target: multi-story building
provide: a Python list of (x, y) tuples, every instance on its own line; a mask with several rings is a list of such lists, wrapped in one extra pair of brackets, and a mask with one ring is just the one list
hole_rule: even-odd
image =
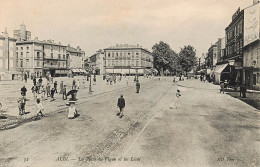
[(83, 69), (85, 69), (84, 64), (85, 57), (85, 53), (79, 46), (76, 48), (74, 48), (69, 45), (67, 47), (67, 51), (66, 53), (68, 61), (68, 69), (70, 69), (72, 73), (84, 73), (87, 72)]
[(23, 22), (20, 26), (20, 29), (18, 30), (14, 30), (14, 38), (18, 40), (18, 41), (22, 41), (31, 40), (31, 32), (26, 30), (26, 26)]
[(137, 46), (125, 44), (126, 45), (118, 45), (104, 49), (105, 55), (105, 73), (108, 74), (113, 74), (117, 73), (118, 74), (133, 75), (137, 74), (141, 75), (145, 74), (150, 73), (152, 72), (153, 64), (153, 57), (151, 53), (151, 52), (146, 49), (142, 48), (142, 46), (137, 45)]
[(244, 46), (243, 51), (244, 55), (243, 60), (243, 82), (248, 88), (253, 89), (260, 90), (260, 39), (259, 41), (260, 31), (260, 4), (258, 1), (254, 1), (254, 5), (244, 9)]
[(17, 39), (9, 37), (8, 33), (6, 28), (4, 33), (3, 31), (3, 35), (0, 35), (0, 80), (10, 80), (15, 79), (15, 76), (19, 74), (15, 69), (16, 63), (15, 58), (16, 40)]
[(103, 50), (100, 50), (98, 51), (93, 55), (89, 57), (89, 64), (91, 67), (93, 71), (94, 69), (95, 74), (100, 75), (106, 74), (105, 73), (105, 55)]
[(67, 62), (66, 51), (66, 47), (65, 45), (57, 44), (52, 40), (43, 41), (39, 41), (37, 37), (33, 40), (21, 41), (17, 42), (16, 53), (16, 67), (18, 71), (22, 71), (27, 74), (31, 76), (33, 75), (37, 77), (49, 75), (54, 76), (66, 75), (68, 73)]
[(240, 7), (235, 13), (236, 14), (233, 14), (231, 23), (227, 26), (225, 30), (226, 36), (226, 54), (223, 59), (227, 63), (231, 66), (233, 66), (230, 70), (230, 75), (229, 82), (232, 83), (241, 83), (242, 81), (242, 75), (243, 55), (243, 46), (244, 30), (243, 28), (244, 24), (244, 10), (240, 11)]
[(209, 68), (210, 66), (211, 70), (215, 69), (217, 63), (219, 59), (217, 53), (217, 44), (213, 44), (215, 45), (211, 45), (211, 46), (208, 50), (208, 55), (210, 62), (209, 60), (210, 64), (209, 62)]
[(46, 76), (44, 75), (58, 76), (67, 75), (69, 71), (68, 66), (68, 58), (66, 55), (66, 49), (67, 47), (59, 42), (58, 44), (56, 43), (52, 40), (46, 40), (48, 41), (43, 41), (43, 53), (44, 51), (43, 58), (43, 75)]
[(221, 62), (225, 56), (225, 38), (219, 38), (216, 44), (217, 46), (217, 63)]

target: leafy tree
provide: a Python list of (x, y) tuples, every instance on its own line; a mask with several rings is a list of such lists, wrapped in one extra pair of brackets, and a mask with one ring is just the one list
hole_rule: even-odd
[(157, 42), (152, 48), (153, 51), (152, 54), (154, 58), (154, 67), (161, 73), (159, 74), (163, 74), (164, 71), (168, 69), (168, 70), (172, 71), (171, 70), (173, 63), (174, 59), (174, 55), (176, 55), (176, 53), (172, 50), (168, 44), (162, 41), (160, 41), (158, 45)]
[(189, 46), (184, 46), (184, 48), (181, 48), (181, 50), (179, 54), (179, 63), (182, 68), (182, 70), (186, 72), (186, 74), (194, 68), (197, 64), (196, 50), (192, 46), (188, 45)]

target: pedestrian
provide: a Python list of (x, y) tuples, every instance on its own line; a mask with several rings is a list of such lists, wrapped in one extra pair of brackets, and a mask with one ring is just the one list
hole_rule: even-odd
[(220, 94), (222, 91), (224, 95), (224, 93), (225, 85), (223, 81), (221, 81), (220, 84)]
[(96, 85), (96, 75), (94, 75), (93, 80), (94, 83), (92, 84)]
[(61, 81), (60, 86), (60, 90), (59, 94), (62, 94), (63, 88), (63, 81)]
[(127, 76), (126, 81), (127, 86), (129, 82), (129, 78)]
[(176, 82), (176, 76), (174, 74), (173, 81), (174, 82)]
[(36, 87), (36, 77), (34, 75), (33, 79), (33, 83)]
[(51, 94), (50, 84), (48, 82), (46, 86), (46, 92), (48, 98)]
[(38, 81), (39, 82), (39, 86), (41, 87), (43, 80), (41, 75)]
[(24, 74), (25, 83), (27, 83), (27, 74)]
[(21, 89), (21, 94), (22, 96), (26, 96), (27, 88), (26, 90), (25, 84)]
[(54, 84), (55, 93), (59, 93), (57, 91), (57, 81), (55, 81)]
[(138, 79), (136, 82), (136, 93), (139, 93), (140, 89), (140, 83)]
[(72, 89), (75, 89), (76, 87), (76, 80), (74, 78), (72, 84)]
[(245, 84), (241, 84), (240, 89), (240, 98), (242, 93), (242, 98), (246, 98), (246, 88)]
[(52, 88), (51, 91), (51, 100), (49, 101), (54, 101), (55, 88)]
[(66, 85), (64, 85), (62, 93), (63, 95), (63, 100), (67, 100), (67, 97), (66, 92), (67, 94), (66, 89)]
[(41, 96), (42, 100), (45, 100), (46, 96), (46, 90), (44, 85), (42, 85), (41, 88)]
[(181, 90), (177, 89), (176, 96), (175, 107), (176, 109), (180, 108), (180, 95), (181, 97), (180, 91)]
[(70, 99), (69, 104), (69, 105), (68, 119), (73, 119), (77, 117), (78, 115), (78, 113), (75, 106), (76, 100)]
[(25, 109), (26, 101), (27, 101), (29, 100), (25, 98), (27, 97), (23, 96), (19, 98), (18, 101), (19, 115), (24, 115), (25, 113)]
[(37, 118), (39, 118), (39, 114), (42, 118), (43, 117), (43, 113), (44, 109), (42, 103), (41, 104), (40, 99), (37, 99), (36, 102), (35, 106), (31, 109), (37, 108), (35, 109), (37, 109), (36, 114), (37, 112)]
[(33, 94), (34, 99), (36, 99), (36, 86), (34, 84), (31, 89)]
[(119, 109), (119, 113), (117, 113), (117, 117), (118, 115), (120, 119), (121, 118), (125, 115), (123, 113), (125, 105), (125, 99), (124, 99), (122, 94), (118, 100), (117, 105), (117, 106), (120, 110)]
[(201, 74), (200, 76), (200, 82), (201, 80), (201, 83), (203, 78)]
[(206, 79), (206, 75), (204, 75), (203, 77), (203, 81), (205, 84)]
[(79, 78), (76, 83), (76, 88), (79, 89), (80, 89), (80, 83)]

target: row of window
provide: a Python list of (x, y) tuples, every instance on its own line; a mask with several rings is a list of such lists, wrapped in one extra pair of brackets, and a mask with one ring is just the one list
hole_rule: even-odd
[(240, 51), (241, 48), (242, 50), (243, 44), (242, 38), (240, 41), (236, 42), (233, 44), (228, 46), (227, 49), (227, 53), (228, 55), (232, 55), (232, 54)]
[[(61, 52), (61, 48), (62, 48), (63, 53), (65, 53), (65, 47), (61, 47), (60, 46), (58, 48), (59, 52)], [(29, 46), (25, 47), (20, 47), (21, 52), (22, 51), (26, 48), (26, 50), (29, 50)], [(51, 52), (53, 52), (53, 47), (54, 46), (50, 45)], [(16, 47), (17, 52), (19, 49), (19, 47)]]
[(233, 38), (235, 37), (233, 36), (238, 36), (242, 33), (243, 29), (243, 24), (242, 19), (234, 28), (227, 33), (227, 40), (229, 40)]

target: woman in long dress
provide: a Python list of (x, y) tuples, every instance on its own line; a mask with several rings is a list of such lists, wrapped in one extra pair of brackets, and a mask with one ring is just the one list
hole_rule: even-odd
[(76, 101), (69, 101), (69, 108), (68, 119), (74, 119), (75, 118), (77, 114), (77, 109), (76, 111), (75, 105)]

